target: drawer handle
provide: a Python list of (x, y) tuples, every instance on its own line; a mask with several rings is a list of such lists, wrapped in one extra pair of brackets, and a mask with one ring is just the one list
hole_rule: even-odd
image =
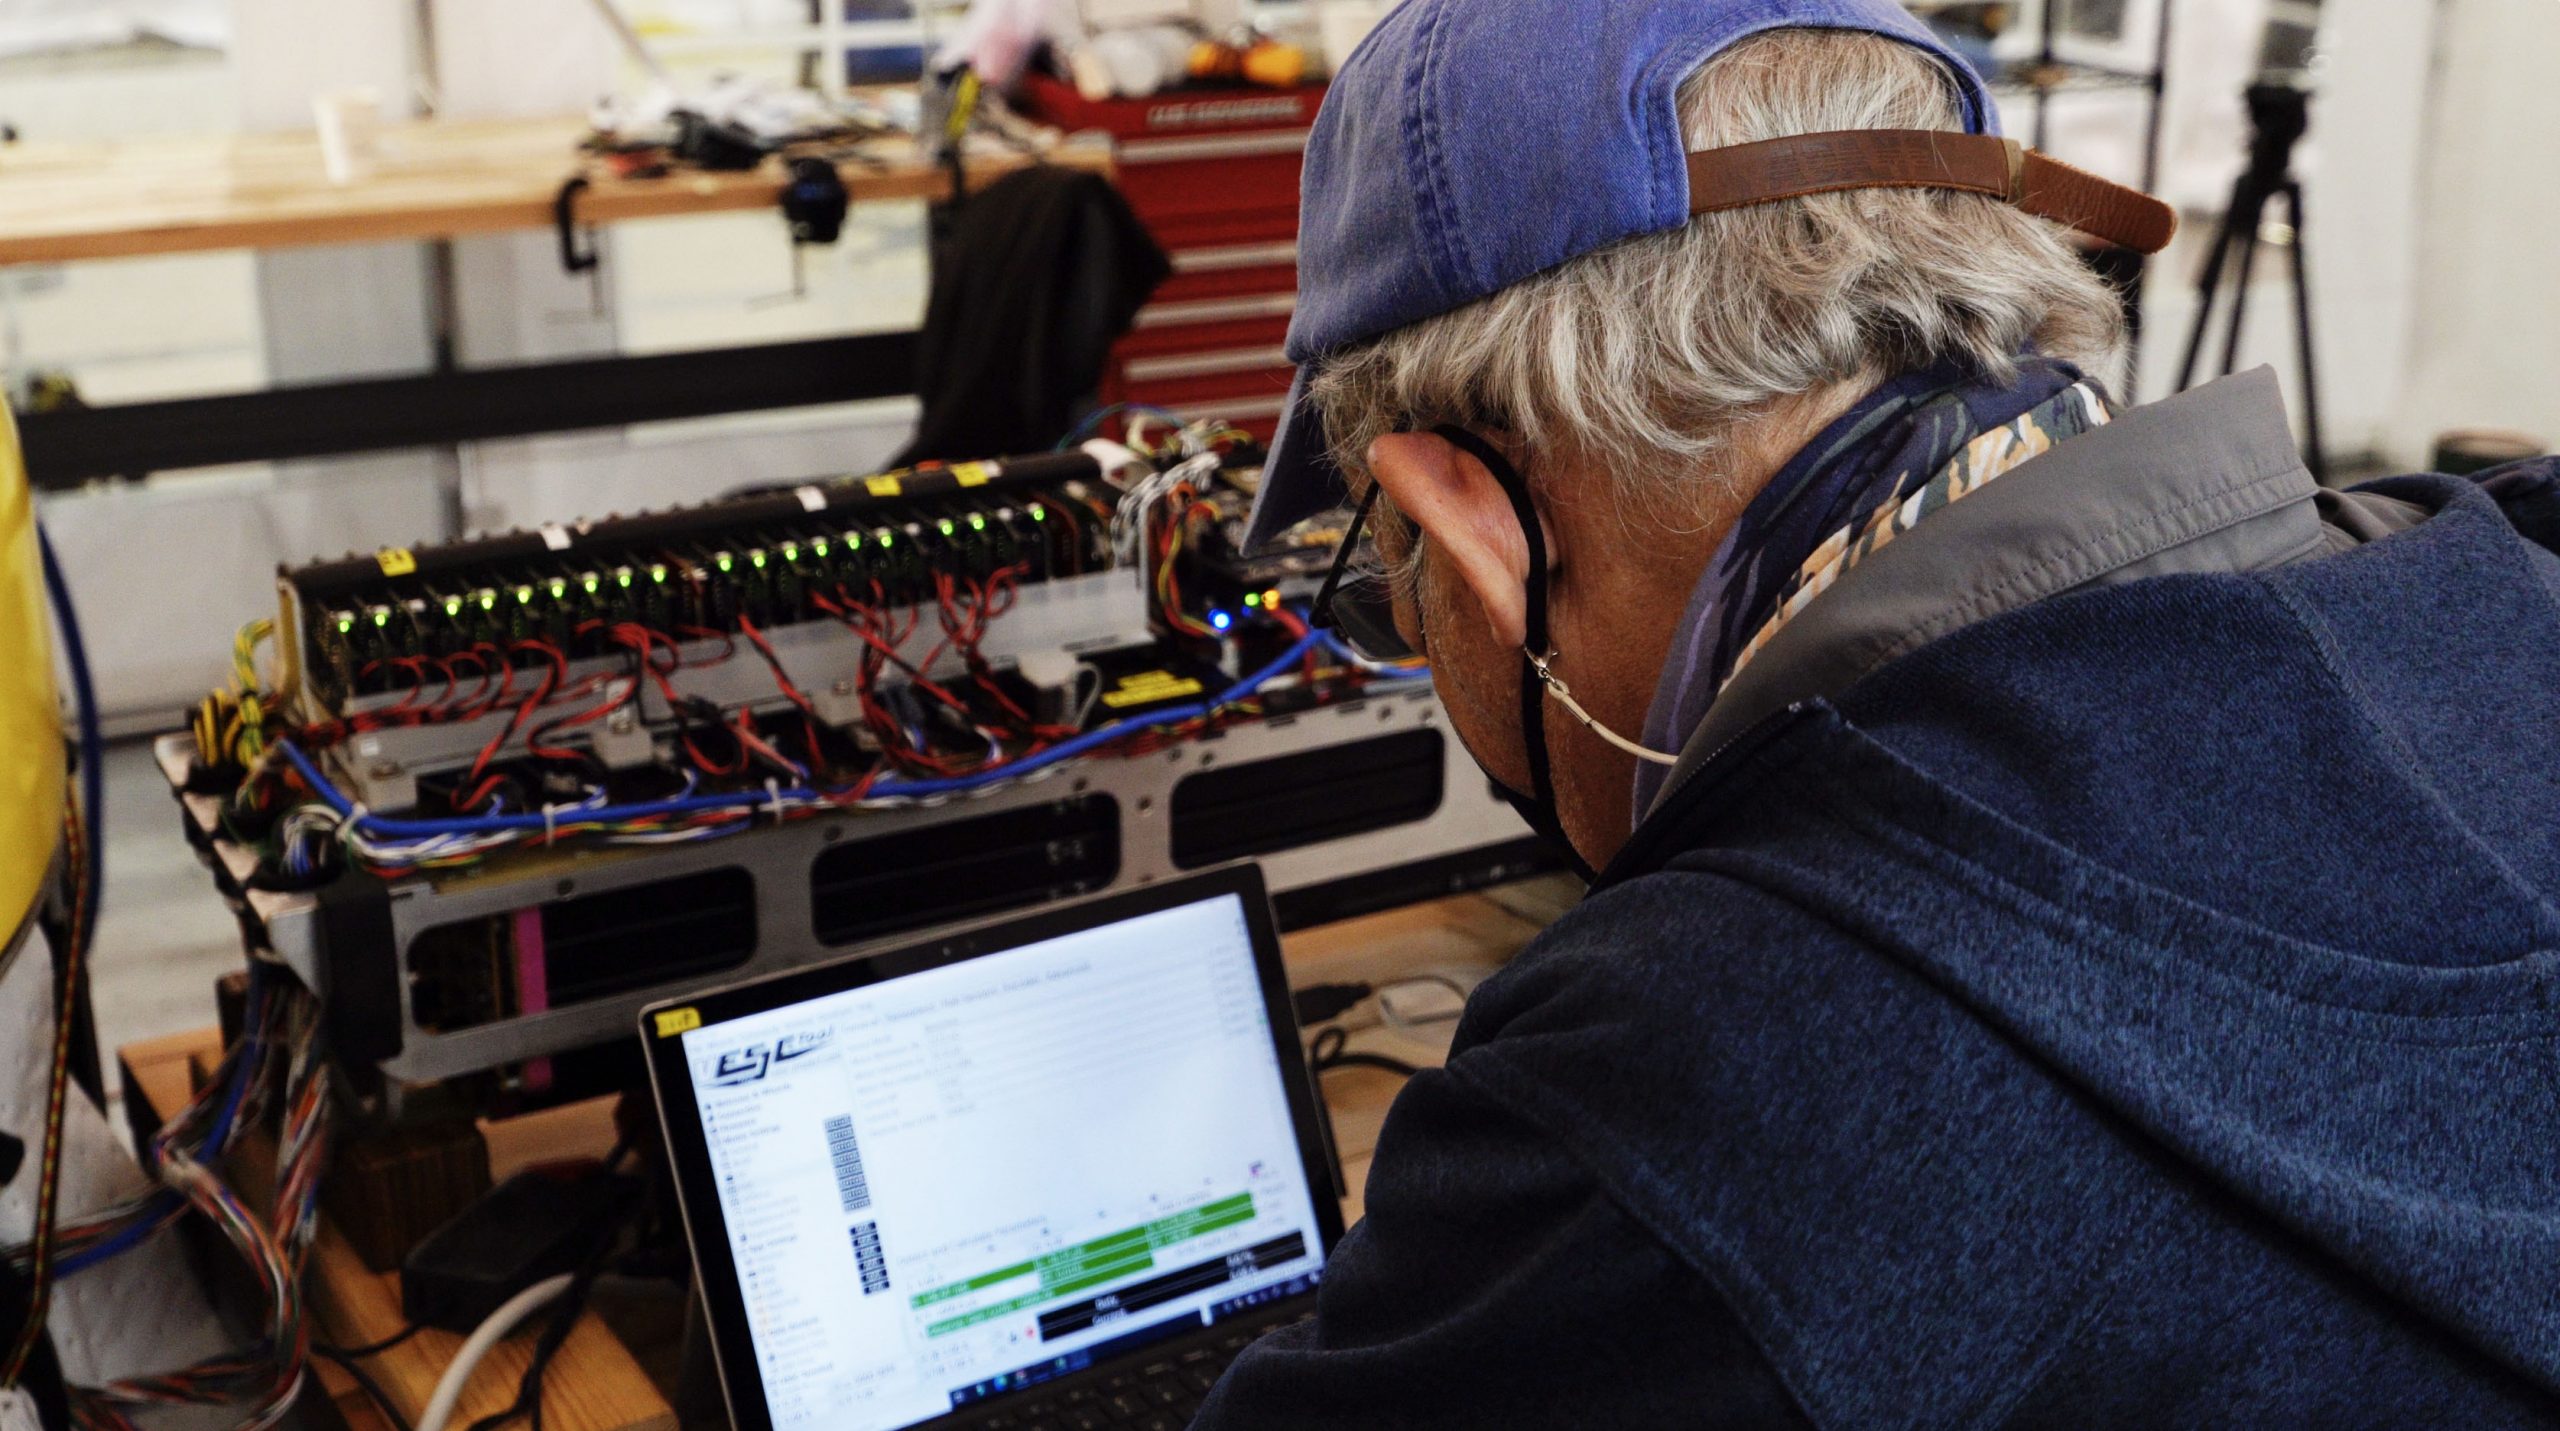
[(1169, 257), (1175, 273), (1201, 273), (1286, 265), (1295, 266), (1300, 248), (1293, 242), (1270, 243), (1181, 250), (1171, 253)]
[(1208, 159), (1276, 155), (1303, 152), (1307, 144), (1310, 130), (1285, 131), (1202, 137), (1128, 140), (1118, 146), (1115, 158), (1124, 166)]
[(1286, 394), (1263, 398), (1233, 399), (1178, 406), (1167, 409), (1175, 418), (1185, 423), (1219, 419), (1233, 422), (1278, 417), (1285, 410)]
[(1284, 317), (1294, 314), (1296, 294), (1292, 292), (1231, 299), (1218, 299), (1148, 305), (1137, 314), (1133, 325), (1140, 329), (1266, 317)]
[(1284, 347), (1276, 346), (1223, 350), (1193, 354), (1180, 354), (1130, 359), (1123, 364), (1123, 374), (1129, 381), (1163, 381), (1269, 369), (1281, 369), (1290, 367)]

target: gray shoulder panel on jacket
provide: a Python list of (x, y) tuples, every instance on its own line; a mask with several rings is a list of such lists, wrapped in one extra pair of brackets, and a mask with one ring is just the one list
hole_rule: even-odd
[(2178, 573), (2262, 570), (2326, 551), (2316, 485), (2301, 459), (2274, 372), (2263, 367), (2124, 414), (2108, 425), (2079, 436), (1934, 515), (1903, 538), (1874, 551), (1788, 624), (1721, 694), (1689, 742), (1666, 791), (1751, 725), (1797, 701), (1838, 692), (1876, 668), (1956, 629), (2079, 588)]

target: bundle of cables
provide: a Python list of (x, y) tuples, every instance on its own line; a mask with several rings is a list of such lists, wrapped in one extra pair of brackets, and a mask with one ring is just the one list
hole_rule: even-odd
[[(1257, 714), (1264, 689), (1314, 680), (1329, 656), (1349, 675), (1346, 691), (1424, 678), (1422, 669), (1360, 663), (1294, 611), (1267, 613), (1289, 642), (1277, 657), (1213, 697), (1086, 730), (1040, 722), (1003, 683), (981, 649), (990, 625), (1013, 606), (1019, 572), (1001, 569), (985, 579), (941, 575), (930, 606), (894, 606), (880, 590), (817, 592), (812, 601), (862, 642), (854, 684), (862, 717), (857, 742), (832, 732), (786, 669), (766, 632), (742, 616), (735, 634), (768, 665), (787, 710), (779, 726), (742, 711), (725, 713), (683, 692), (681, 673), (733, 658), (743, 643), (719, 632), (665, 634), (627, 622), (601, 635), (627, 653), (623, 668), (568, 682), (556, 644), (529, 639), (534, 668), (455, 680), (348, 721), (263, 736), (263, 746), (223, 809), (227, 831), (290, 881), (317, 879), (341, 852), (376, 873), (462, 866), (505, 848), (577, 838), (621, 845), (700, 841), (847, 808), (891, 808), (978, 796), (1048, 774), (1081, 755), (1144, 753)], [(361, 808), (326, 775), (312, 753), (359, 730), (478, 717), (502, 709), (501, 697), (515, 705), (447, 795), (450, 815), (394, 820)], [(659, 790), (617, 798), (592, 754), (555, 744), (563, 731), (607, 719), (633, 704), (644, 684), (679, 718), (682, 767)], [(547, 774), (521, 777), (496, 759), (518, 732)], [(920, 658), (905, 654), (928, 609), (940, 623), (942, 639)], [(958, 659), (959, 678), (937, 679), (947, 652)]]
[[(1069, 736), (1062, 729), (1034, 730), (1035, 742), (1016, 751), (991, 738), (988, 757), (974, 766), (928, 767), (914, 774), (880, 765), (850, 784), (827, 784), (798, 769), (766, 777), (761, 786), (707, 792), (691, 777), (680, 792), (635, 803), (607, 804), (600, 789), (568, 803), (548, 803), (529, 811), (500, 810), (441, 818), (395, 819), (372, 814), (344, 793), (293, 739), (279, 739), (272, 747), (277, 768), (271, 787), (289, 781), (304, 797), (282, 822), (280, 838), (289, 850), (318, 834), (339, 841), (365, 866), (386, 872), (464, 862), (500, 848), (580, 836), (616, 843), (711, 839), (740, 833), (764, 819), (787, 820), (848, 808), (893, 808), (986, 794), (1019, 781), (1045, 778), (1065, 762), (1160, 732), (1194, 731), (1245, 712), (1256, 692), (1295, 669), (1325, 642), (1320, 633), (1295, 638), (1282, 655), (1209, 700), (1186, 703)], [(913, 729), (884, 703), (868, 717), (875, 731)], [(910, 746), (906, 758), (920, 762), (924, 754)]]
[[(287, 1416), (306, 1376), (309, 1337), (300, 1295), (301, 1274), (317, 1227), (318, 1185), (327, 1147), (328, 1082), (318, 1049), (318, 1006), (288, 973), (253, 963), (242, 1033), (197, 1099), (162, 1126), (147, 1153), (160, 1190), (51, 1232), (50, 1249), (10, 1249), (8, 1255), (31, 1262), (49, 1254), (53, 1281), (73, 1277), (139, 1244), (191, 1211), (207, 1217), (250, 1268), (268, 1309), (260, 1337), (248, 1347), (173, 1371), (73, 1389), (74, 1418), (81, 1426), (129, 1431), (131, 1409), (155, 1405), (224, 1405), (242, 1408), (243, 1431), (262, 1431)], [(279, 1123), (276, 1188), (265, 1209), (254, 1208), (216, 1171), (224, 1152), (272, 1113)]]
[(230, 688), (207, 695), (190, 714), (190, 725), (200, 763), (210, 768), (243, 767), (255, 762), (265, 747), (265, 727), (269, 712), (284, 709), (295, 695), (295, 680), (290, 670), (272, 689), (262, 690), (256, 666), (256, 650), (275, 635), (276, 623), (271, 617), (244, 625), (235, 639), (233, 654), (233, 680)]

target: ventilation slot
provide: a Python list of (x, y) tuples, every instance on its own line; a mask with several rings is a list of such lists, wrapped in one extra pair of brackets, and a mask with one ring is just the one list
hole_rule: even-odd
[(420, 934), (409, 947), (412, 1017), (419, 1028), (437, 1033), (552, 1009), (737, 967), (749, 960), (757, 945), (755, 882), (744, 869), (727, 868), (571, 898), (526, 910), (435, 927)]
[(1116, 877), (1120, 864), (1119, 811), (1110, 797), (1095, 795), (967, 819), (833, 847), (818, 857), (811, 871), (812, 918), (818, 940), (834, 947), (908, 931), (957, 922), (1105, 888)]
[(1438, 730), (1424, 729), (1191, 775), (1177, 785), (1171, 801), (1172, 859), (1185, 870), (1312, 845), (1427, 819), (1439, 809), (1444, 794), (1445, 744)]

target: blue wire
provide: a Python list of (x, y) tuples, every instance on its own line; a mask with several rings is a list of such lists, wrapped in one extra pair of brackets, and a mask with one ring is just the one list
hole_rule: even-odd
[[(961, 792), (1010, 780), (1082, 754), (1138, 731), (1190, 721), (1245, 698), (1298, 662), (1323, 639), (1323, 633), (1314, 632), (1294, 642), (1283, 655), (1208, 701), (1176, 707), (1106, 726), (1032, 755), (974, 775), (931, 780), (882, 782), (869, 793), (876, 798), (913, 798)], [(738, 791), (715, 795), (680, 797), (633, 805), (580, 810), (578, 820), (547, 822), (541, 814), (399, 821), (367, 814), (356, 823), (367, 835), (394, 840), (481, 835), (597, 823), (610, 823), (767, 807), (773, 797), (764, 791)], [(354, 810), (353, 804), (293, 742), (280, 739), (277, 744), (322, 801), (342, 816)], [(803, 785), (781, 791), (794, 797), (824, 793)]]
[[(259, 1062), (263, 1059), (261, 1028), (268, 976), (254, 963), (249, 970), (249, 983), (243, 1021), (243, 1045), (237, 1050), (224, 1100), (194, 1156), (204, 1162), (221, 1156), (227, 1149)], [(168, 1219), (184, 1209), (184, 1200), (165, 1190), (155, 1195), (146, 1211), (112, 1237), (55, 1262), (54, 1277), (70, 1277), (133, 1248), (166, 1225)]]
[[(1081, 755), (1140, 730), (1184, 723), (1244, 698), (1298, 662), (1315, 645), (1330, 639), (1328, 633), (1316, 632), (1292, 644), (1284, 654), (1209, 701), (1169, 708), (1136, 720), (1115, 723), (998, 768), (960, 777), (879, 783), (870, 793), (877, 798), (923, 798), (964, 792), (1007, 781)], [(367, 815), (357, 823), (366, 833), (388, 839), (420, 839), (546, 829), (540, 814), (427, 820), (397, 820)], [(566, 824), (606, 823), (763, 808), (772, 797), (762, 792), (739, 791), (582, 811), (583, 818)], [(321, 799), (343, 816), (354, 806), (291, 741), (278, 743)], [(804, 786), (783, 792), (797, 796), (821, 793)]]
[(267, 977), (253, 961), (250, 969), (242, 1023), (243, 1041), (225, 1102), (208, 1131), (204, 1147), (206, 1156), (220, 1156), (227, 1148), (235, 1117), (243, 1103), (257, 1063), (262, 1056), (260, 1029), (264, 1015), (263, 1006), (267, 995)]
[(1100, 409), (1086, 417), (1069, 436), (1061, 440), (1056, 449), (1062, 452), (1091, 437), (1111, 418), (1126, 413), (1134, 413), (1154, 417), (1171, 423), (1178, 427), (1182, 425), (1180, 416), (1163, 407), (1134, 403), (1119, 403)]
[(55, 1261), (53, 1274), (57, 1279), (70, 1277), (106, 1261), (138, 1245), (165, 1226), (167, 1217), (182, 1205), (174, 1194), (162, 1192), (154, 1195), (149, 1211), (108, 1239)]
[(102, 900), (105, 815), (103, 793), (104, 745), (96, 693), (75, 607), (50, 540), (39, 523), (36, 530), (45, 585), (60, 629), (76, 701), (80, 749), (81, 806), (86, 847), (83, 900), (85, 914), (78, 935), (82, 949), (90, 948)]

